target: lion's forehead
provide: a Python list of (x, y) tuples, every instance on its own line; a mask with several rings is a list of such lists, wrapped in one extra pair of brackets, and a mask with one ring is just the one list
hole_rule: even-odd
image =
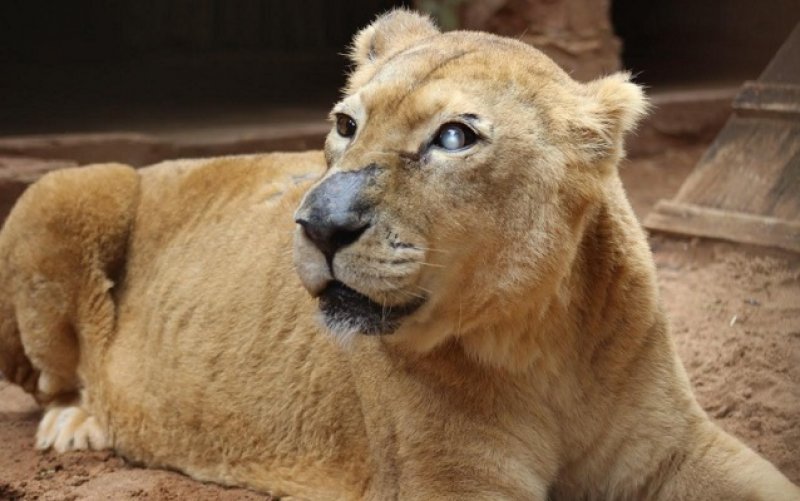
[(457, 55), (439, 58), (439, 63), (419, 65), (411, 71), (398, 70), (396, 78), (387, 78), (364, 86), (349, 100), (352, 108), (361, 110), (358, 114), (369, 120), (373, 127), (377, 121), (387, 127), (405, 129), (418, 127), (426, 121), (441, 115), (445, 119), (448, 115), (468, 114), (483, 115), (495, 100), (504, 94), (502, 85), (494, 84), (496, 79), (482, 67), (476, 66), (474, 71), (465, 71), (463, 67), (452, 71), (443, 69), (442, 61), (453, 60)]
[[(446, 34), (400, 52), (388, 58), (377, 67), (371, 77), (347, 99), (372, 118), (379, 116), (402, 119), (410, 127), (440, 113), (477, 113), (499, 101), (507, 101), (515, 97), (525, 99), (527, 94), (533, 96), (543, 89), (561, 88), (556, 83), (563, 83), (565, 74), (538, 51), (527, 46), (483, 34), (464, 32), (459, 34)], [(549, 107), (562, 93), (540, 101)], [(533, 99), (528, 99), (525, 104), (533, 104)]]
[(501, 80), (514, 73), (522, 74), (532, 73), (544, 78), (562, 80), (566, 74), (554, 63), (537, 49), (523, 43), (483, 33), (467, 32), (450, 32), (426, 40), (392, 55), (378, 65), (370, 78), (366, 81), (366, 85), (403, 81), (412, 85), (436, 78), (483, 77)]
[(389, 86), (395, 94), (403, 94), (402, 87), (412, 90), (419, 88), (428, 83), (446, 78), (454, 80), (473, 78), (490, 79), (493, 71), (487, 63), (492, 55), (479, 45), (459, 46), (455, 44), (442, 44), (430, 43), (406, 50), (389, 58), (379, 66), (362, 88), (378, 89)]

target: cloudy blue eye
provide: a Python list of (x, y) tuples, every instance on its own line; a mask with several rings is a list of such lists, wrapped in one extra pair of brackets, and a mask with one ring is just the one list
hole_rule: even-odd
[(475, 143), (477, 139), (475, 132), (464, 124), (452, 122), (442, 125), (437, 133), (434, 144), (446, 150), (455, 151), (468, 147)]

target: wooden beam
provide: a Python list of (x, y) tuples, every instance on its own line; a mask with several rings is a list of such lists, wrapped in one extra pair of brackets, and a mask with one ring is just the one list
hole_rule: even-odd
[(651, 230), (695, 236), (714, 238), (749, 244), (775, 247), (800, 253), (800, 222), (788, 221), (776, 218), (733, 212), (666, 200), (661, 200), (645, 218), (644, 226)]
[(737, 114), (747, 116), (772, 116), (780, 118), (795, 118), (800, 117), (800, 85), (795, 84), (752, 81), (746, 81), (733, 103), (733, 107)]

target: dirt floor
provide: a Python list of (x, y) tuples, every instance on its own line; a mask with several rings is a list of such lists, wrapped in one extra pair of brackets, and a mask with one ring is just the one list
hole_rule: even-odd
[[(659, 276), (663, 300), (669, 314), (678, 349), (695, 388), (700, 403), (720, 425), (772, 461), (795, 482), (800, 482), (800, 256), (725, 243), (653, 236), (651, 240)], [(40, 413), (30, 399), (16, 388), (0, 381), (0, 499), (224, 499), (270, 499), (246, 490), (223, 488), (193, 481), (177, 473), (139, 469), (108, 453), (74, 453), (63, 455), (33, 451), (33, 438)], [(622, 173), (636, 212), (641, 218), (658, 199), (672, 195), (704, 151), (705, 144), (668, 150), (650, 156), (626, 161)]]

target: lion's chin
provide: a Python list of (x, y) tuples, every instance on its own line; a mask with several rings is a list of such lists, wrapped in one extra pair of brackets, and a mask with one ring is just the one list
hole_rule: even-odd
[(347, 336), (351, 334), (374, 335), (385, 335), (393, 333), (401, 324), (403, 319), (416, 311), (425, 301), (424, 297), (401, 305), (383, 306), (337, 280), (328, 283), (319, 295), (319, 307), (326, 325), (333, 333)]

